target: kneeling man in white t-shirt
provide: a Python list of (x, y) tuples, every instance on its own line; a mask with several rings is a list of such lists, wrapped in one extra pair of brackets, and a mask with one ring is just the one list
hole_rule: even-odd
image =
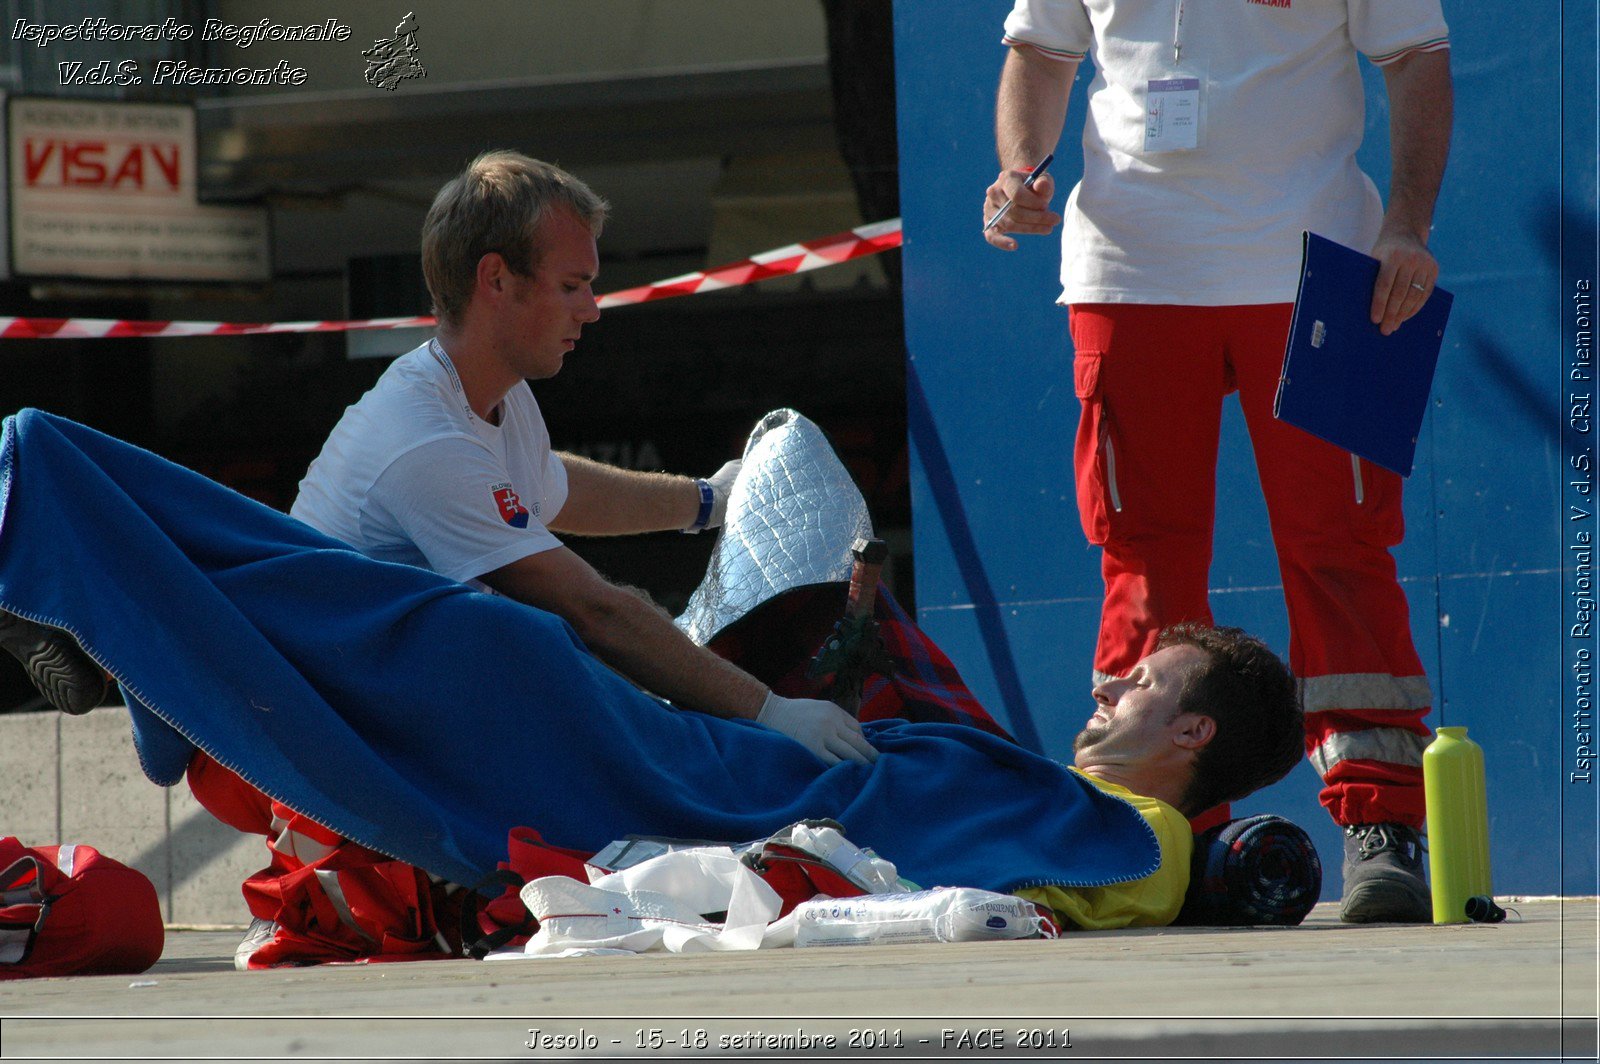
[(600, 316), (592, 286), (599, 268), (596, 243), (608, 206), (582, 182), (553, 166), (506, 150), (483, 154), (439, 192), (423, 224), (422, 266), (439, 322), (437, 338), (396, 360), (367, 395), (346, 411), (301, 484), (292, 515), (376, 559), (419, 565), (564, 617), (596, 655), (632, 681), (679, 706), (720, 716), (751, 718), (790, 735), (827, 762), (876, 756), (854, 719), (831, 702), (779, 697), (752, 676), (687, 639), (660, 608), (631, 590), (609, 583), (553, 534), (618, 534), (716, 527), (739, 463), (729, 463), (709, 480), (629, 471), (552, 450), (541, 412), (526, 381), (555, 376), (586, 325)]

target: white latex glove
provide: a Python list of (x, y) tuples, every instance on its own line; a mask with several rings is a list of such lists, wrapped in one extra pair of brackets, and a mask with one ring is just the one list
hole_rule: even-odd
[(832, 702), (814, 699), (791, 699), (769, 692), (756, 721), (788, 735), (830, 765), (846, 759), (867, 763), (876, 759), (878, 752), (864, 737), (858, 721)]
[(742, 458), (725, 463), (715, 474), (705, 480), (713, 492), (712, 510), (706, 526), (709, 529), (720, 527), (724, 521), (729, 497), (732, 487), (742, 468)]

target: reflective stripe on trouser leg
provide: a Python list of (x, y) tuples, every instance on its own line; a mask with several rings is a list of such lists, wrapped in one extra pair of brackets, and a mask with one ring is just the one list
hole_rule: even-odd
[[(1319, 799), (1339, 825), (1394, 822), (1420, 829), (1425, 815), (1421, 768), (1351, 757), (1333, 763), (1323, 776), (1324, 787), (1319, 795)], [(1428, 738), (1408, 733), (1401, 733), (1415, 736), (1419, 747), (1427, 743)]]
[(1431, 689), (1426, 676), (1394, 676), (1384, 673), (1351, 673), (1298, 678), (1296, 682), (1303, 710), (1308, 713), (1335, 710), (1367, 709), (1372, 710), (1427, 710), (1432, 704)]
[(1310, 752), (1310, 760), (1320, 774), (1326, 778), (1339, 763), (1352, 760), (1384, 763), (1395, 767), (1420, 770), (1422, 753), (1429, 739), (1409, 730), (1389, 728), (1372, 728), (1361, 731), (1331, 733)]
[(337, 849), (341, 840), (335, 835), (330, 842), (327, 836), (332, 835), (306, 819), (275, 803), (272, 827), (278, 833), (269, 840), (270, 848), (277, 853), (293, 859), (303, 865), (310, 865), (326, 857)]
[(1421, 779), (1421, 756), (1431, 736), (1419, 720), (1431, 705), (1431, 691), (1424, 675), (1396, 677), (1383, 674), (1343, 674), (1298, 680), (1306, 721), (1307, 751), (1324, 784), (1321, 800), (1339, 824), (1395, 821), (1420, 827), (1424, 813)]
[[(1403, 539), (1402, 479), (1370, 462), (1353, 463), (1348, 452), (1272, 417), (1291, 307), (1229, 308), (1234, 320), (1228, 343), (1271, 522), (1289, 616), (1289, 662), (1294, 675), (1305, 678), (1308, 752), (1321, 751), (1324, 787), (1320, 799), (1338, 824), (1393, 821), (1418, 826), (1424, 817), (1419, 754), (1430, 733), (1422, 721), (1429, 708), (1424, 672), (1411, 636), (1408, 604), (1390, 550)], [(1352, 490), (1352, 476), (1361, 477), (1361, 491)]]

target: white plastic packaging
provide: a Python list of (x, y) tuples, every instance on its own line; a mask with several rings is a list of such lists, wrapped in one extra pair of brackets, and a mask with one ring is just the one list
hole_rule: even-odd
[(793, 911), (797, 922), (795, 944), (796, 948), (871, 943), (903, 943), (1001, 940), (1034, 937), (1048, 933), (1048, 926), (1032, 903), (1016, 897), (972, 888), (940, 888), (908, 893), (878, 894), (845, 899), (816, 899), (801, 904)]
[(879, 856), (869, 848), (858, 848), (833, 827), (808, 825), (800, 822), (792, 827), (790, 839), (795, 847), (820, 859), (862, 889), (877, 894), (906, 890), (894, 864)]

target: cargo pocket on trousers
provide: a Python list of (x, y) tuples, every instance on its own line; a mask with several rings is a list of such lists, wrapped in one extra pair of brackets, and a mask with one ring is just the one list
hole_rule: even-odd
[(1110, 430), (1111, 422), (1100, 387), (1101, 352), (1081, 351), (1074, 356), (1074, 386), (1081, 408), (1074, 450), (1074, 465), (1077, 502), (1084, 534), (1091, 544), (1103, 545), (1109, 537), (1110, 513), (1122, 509), (1116, 481), (1116, 455)]
[(1352, 453), (1351, 457), (1355, 510), (1351, 525), (1357, 540), (1382, 549), (1390, 549), (1399, 545), (1404, 538), (1404, 518), (1402, 504), (1402, 478), (1391, 471), (1367, 462)]

